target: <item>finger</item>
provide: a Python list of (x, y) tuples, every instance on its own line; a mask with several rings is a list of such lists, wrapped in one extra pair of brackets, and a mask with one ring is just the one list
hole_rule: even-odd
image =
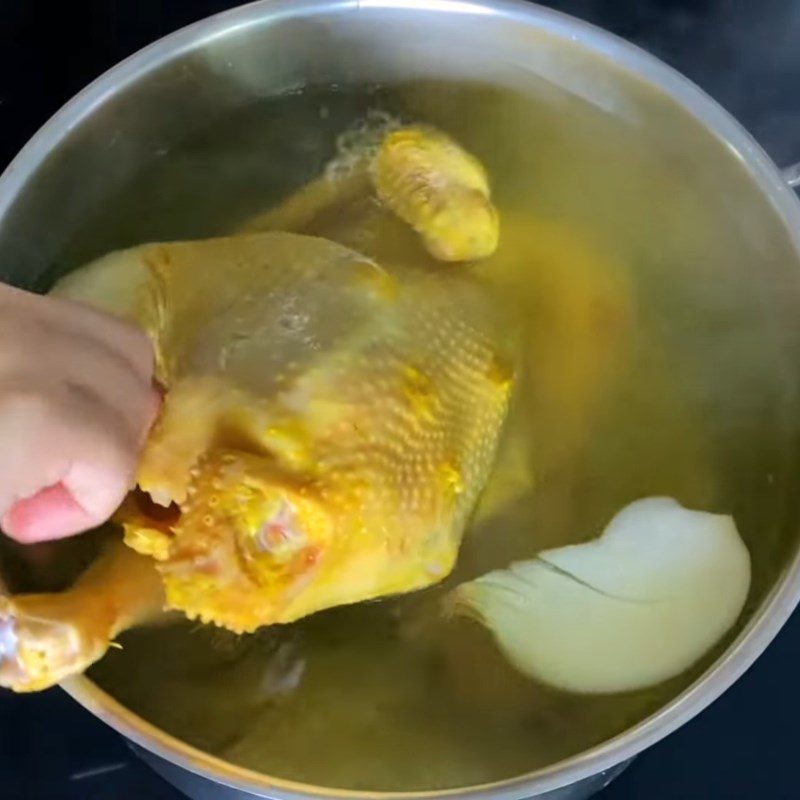
[(144, 417), (142, 427), (136, 440), (140, 453), (150, 432), (161, 411), (164, 401), (165, 393), (157, 383), (153, 382), (148, 395), (148, 406)]
[[(90, 337), (105, 344), (127, 360), (142, 380), (149, 381), (152, 375), (154, 363), (153, 345), (146, 333), (136, 325), (84, 303), (60, 297), (44, 296), (4, 286), (2, 299), (10, 300), (10, 307), (16, 312), (28, 310), (28, 315), (14, 313), (14, 317), (35, 322), (38, 326), (48, 328), (57, 337), (67, 332)], [(6, 318), (12, 315), (4, 314)]]
[(49, 311), (58, 327), (68, 330), (77, 335), (91, 338), (104, 344), (115, 351), (130, 364), (142, 380), (149, 382), (152, 377), (154, 365), (154, 349), (151, 340), (143, 330), (133, 324), (80, 302), (61, 298), (49, 297), (44, 298), (51, 306)]
[[(30, 385), (16, 390), (4, 383), (0, 386), (0, 472), (0, 515), (4, 514), (15, 501), (31, 497), (39, 490), (64, 480), (77, 461), (95, 462), (128, 475), (134, 469), (148, 433), (160, 410), (162, 397), (154, 386), (141, 393), (144, 407), (137, 430), (132, 431), (118, 410), (109, 407), (87, 387), (42, 385), (38, 390)], [(79, 471), (73, 479), (81, 486), (87, 481)], [(99, 486), (105, 482), (102, 474), (95, 477)]]
[(133, 370), (129, 362), (113, 350), (89, 337), (76, 335), (63, 337), (51, 348), (50, 358), (54, 370), (60, 366), (63, 378), (74, 392), (90, 392), (107, 406), (117, 410), (126, 421), (132, 441), (140, 442), (153, 420), (153, 414), (158, 402), (150, 375), (144, 378)]
[(57, 399), (51, 395), (43, 395), (41, 391), (30, 386), (8, 385), (4, 382), (0, 387), (0, 495), (0, 516), (4, 515), (15, 501), (31, 496), (44, 487), (58, 482), (68, 466), (64, 459), (64, 449), (61, 445), (63, 423), (58, 425)]
[[(47, 313), (30, 301), (26, 295), (20, 293), (26, 299), (6, 314), (0, 303), (0, 340), (5, 344), (0, 353), (0, 370), (5, 379), (27, 370), (46, 376), (58, 376), (71, 367), (73, 380), (90, 380), (96, 383), (91, 357), (102, 358), (105, 364), (117, 362), (116, 372), (126, 371), (145, 386), (152, 383), (154, 364), (154, 349), (145, 334), (89, 307), (79, 308), (72, 303), (68, 313), (47, 306), (53, 299), (32, 296), (44, 305)], [(114, 333), (120, 325), (129, 328), (130, 337), (121, 338)], [(31, 353), (38, 354), (35, 363), (31, 364)], [(48, 359), (49, 366), (45, 369), (41, 359)]]
[[(81, 532), (104, 522), (119, 505), (132, 484), (138, 449), (119, 413), (88, 393), (62, 392), (45, 394), (28, 391), (12, 402), (6, 401), (5, 410), (0, 415), (0, 439), (6, 446), (0, 450), (0, 517), (13, 528), (9, 533), (16, 536), (16, 516), (6, 516), (19, 501), (30, 500), (43, 490), (61, 483), (85, 515), (61, 499), (54, 507), (35, 503), (21, 508), (26, 512), (21, 521), (25, 526), (35, 526), (34, 536), (61, 537)], [(41, 511), (45, 516), (40, 526), (32, 520), (32, 514)], [(44, 494), (45, 500), (53, 501), (52, 494)]]
[[(121, 504), (126, 494), (133, 488), (135, 471), (142, 437), (131, 438), (130, 431), (121, 421), (119, 411), (105, 404), (101, 398), (90, 394), (82, 397), (73, 393), (75, 404), (73, 414), (74, 424), (68, 444), (71, 452), (68, 469), (61, 479), (76, 501), (86, 512), (93, 525), (98, 525), (107, 520)], [(80, 437), (75, 435), (77, 430), (81, 431)]]
[(56, 539), (93, 527), (94, 521), (77, 502), (63, 483), (58, 483), (41, 490), (31, 497), (17, 501), (3, 517), (0, 524), (5, 532), (12, 538), (21, 543), (28, 544)]

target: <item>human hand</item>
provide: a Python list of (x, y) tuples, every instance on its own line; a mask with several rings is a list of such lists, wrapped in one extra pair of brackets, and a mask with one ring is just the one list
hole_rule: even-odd
[(0, 283), (0, 526), (6, 534), (23, 543), (60, 538), (84, 531), (109, 519), (133, 484), (138, 455), (159, 407), (159, 396), (153, 385), (153, 351), (148, 337), (132, 325), (77, 302), (31, 294)]

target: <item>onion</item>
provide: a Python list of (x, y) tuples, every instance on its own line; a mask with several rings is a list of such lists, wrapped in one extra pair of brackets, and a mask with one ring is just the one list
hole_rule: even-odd
[(454, 607), (486, 624), (509, 661), (523, 674), (565, 690), (583, 693), (614, 693), (655, 685), (686, 670), (721, 639), (736, 621), (747, 598), (751, 578), (750, 557), (731, 517), (689, 510), (671, 498), (649, 498), (632, 503), (617, 514), (599, 538), (590, 542), (541, 552), (535, 559), (490, 573), (455, 589)]

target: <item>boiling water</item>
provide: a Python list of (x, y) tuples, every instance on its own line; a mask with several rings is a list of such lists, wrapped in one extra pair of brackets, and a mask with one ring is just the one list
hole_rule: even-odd
[(733, 513), (753, 556), (754, 580), (748, 612), (759, 603), (793, 545), (793, 510), (785, 500), (795, 473), (797, 342), (781, 315), (787, 293), (796, 301), (797, 287), (773, 282), (790, 253), (781, 229), (769, 232), (775, 255), (766, 256), (762, 241), (675, 152), (659, 146), (634, 124), (572, 96), (545, 91), (525, 95), (474, 85), (419, 83), (390, 89), (309, 91), (257, 103), (158, 157), (70, 243), (62, 270), (107, 250), (148, 240), (201, 237), (227, 232), (321, 171), (342, 129), (378, 110), (435, 124), (463, 142), (487, 167), (502, 220), (501, 250), (479, 268), (525, 325), (527, 355), (504, 447), (503, 464), (490, 491), (500, 508), (467, 536), (456, 573), (443, 586), (417, 595), (328, 611), (297, 623), (241, 638), (187, 624), (132, 632), (91, 671), (98, 684), (149, 721), (206, 751), (273, 776), (344, 789), (406, 790), (464, 786), (519, 775), (579, 752), (624, 730), (656, 709), (697, 677), (725, 644), (685, 675), (647, 691), (604, 697), (579, 696), (557, 691), (515, 674), (485, 632), (470, 622), (441, 619), (438, 600), (456, 583), (549, 547), (592, 538), (619, 508), (639, 496), (672, 495), (688, 506)]

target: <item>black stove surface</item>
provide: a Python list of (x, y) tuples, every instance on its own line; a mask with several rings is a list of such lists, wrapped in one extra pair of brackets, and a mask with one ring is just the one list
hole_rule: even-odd
[[(800, 1), (787, 0), (565, 0), (546, 4), (591, 21), (643, 46), (686, 74), (738, 117), (780, 166), (800, 160)], [(598, 800), (799, 800), (800, 784), (795, 760), (800, 752), (800, 614), (796, 614), (758, 663), (710, 709), (637, 759), (626, 772), (598, 796)], [(41, 0), (0, 0), (0, 169), (53, 112), (94, 77), (134, 51), (178, 27), (236, 4), (233, 0), (83, 0), (54, 4)], [(0, 800), (182, 800), (182, 796), (137, 759), (119, 736), (57, 689), (34, 696), (16, 696), (0, 691)]]

